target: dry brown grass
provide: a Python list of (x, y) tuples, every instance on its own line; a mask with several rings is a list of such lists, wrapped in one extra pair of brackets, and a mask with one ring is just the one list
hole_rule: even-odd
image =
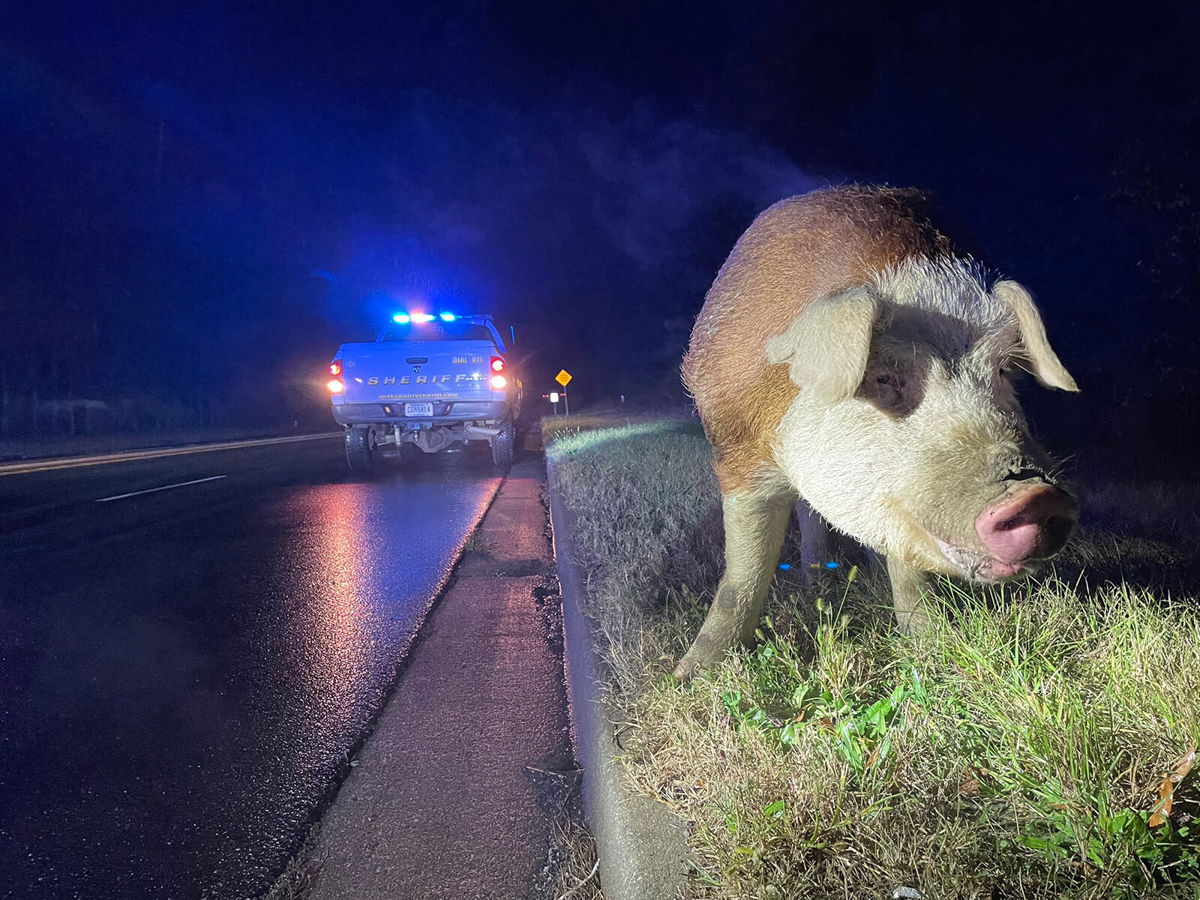
[(551, 900), (603, 900), (604, 896), (600, 886), (597, 871), (596, 847), (591, 835), (580, 825), (567, 821), (556, 821), (552, 838), (554, 859), (556, 867)]

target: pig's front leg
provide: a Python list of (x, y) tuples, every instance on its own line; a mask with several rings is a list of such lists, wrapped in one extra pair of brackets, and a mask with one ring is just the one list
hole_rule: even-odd
[(725, 495), (722, 500), (725, 537), (725, 570), (703, 626), (693, 643), (674, 671), (677, 678), (687, 679), (719, 662), (728, 650), (737, 645), (751, 643), (760, 620), (763, 600), (773, 576), (795, 495), (760, 495), (747, 493), (740, 495)]
[(905, 561), (897, 554), (888, 554), (887, 559), (887, 568), (892, 590), (893, 603), (897, 624), (900, 631), (907, 634), (916, 634), (929, 627), (928, 613), (922, 595), (922, 591), (925, 581), (925, 573), (920, 569)]

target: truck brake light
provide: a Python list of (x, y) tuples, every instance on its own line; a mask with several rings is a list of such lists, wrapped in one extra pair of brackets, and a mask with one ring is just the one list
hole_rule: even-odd
[(505, 366), (505, 362), (503, 358), (498, 356), (492, 356), (490, 364), (490, 368), (493, 373), (500, 373), (504, 371)]
[(343, 368), (343, 364), (340, 359), (336, 359), (329, 364), (328, 369), (329, 374), (333, 377), (327, 382), (326, 386), (331, 394), (339, 394), (345, 392), (345, 385), (342, 378)]

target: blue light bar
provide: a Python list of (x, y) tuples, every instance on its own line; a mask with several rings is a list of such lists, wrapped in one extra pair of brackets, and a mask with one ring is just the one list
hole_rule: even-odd
[(393, 316), (393, 321), (402, 324), (406, 324), (410, 322), (410, 316), (404, 313)]
[(425, 313), (411, 313), (411, 320), (415, 323), (426, 323), (434, 321), (435, 317), (431, 314)]
[(455, 321), (456, 317), (453, 313), (443, 312), (440, 315), (441, 320), (446, 322), (450, 322)]

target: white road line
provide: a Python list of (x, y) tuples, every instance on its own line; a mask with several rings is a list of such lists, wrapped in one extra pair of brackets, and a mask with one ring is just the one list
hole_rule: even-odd
[(84, 457), (53, 458), (0, 464), (0, 476), (25, 474), (139, 460), (155, 459), (164, 457), (271, 445), (341, 437), (342, 431), (310, 435), (304, 435), (185, 446), (181, 447), (127, 451)]
[(107, 502), (166, 490), (186, 486), (222, 479), (228, 476), (223, 474), (215, 476), (188, 481), (154, 488), (98, 499), (94, 502)]

